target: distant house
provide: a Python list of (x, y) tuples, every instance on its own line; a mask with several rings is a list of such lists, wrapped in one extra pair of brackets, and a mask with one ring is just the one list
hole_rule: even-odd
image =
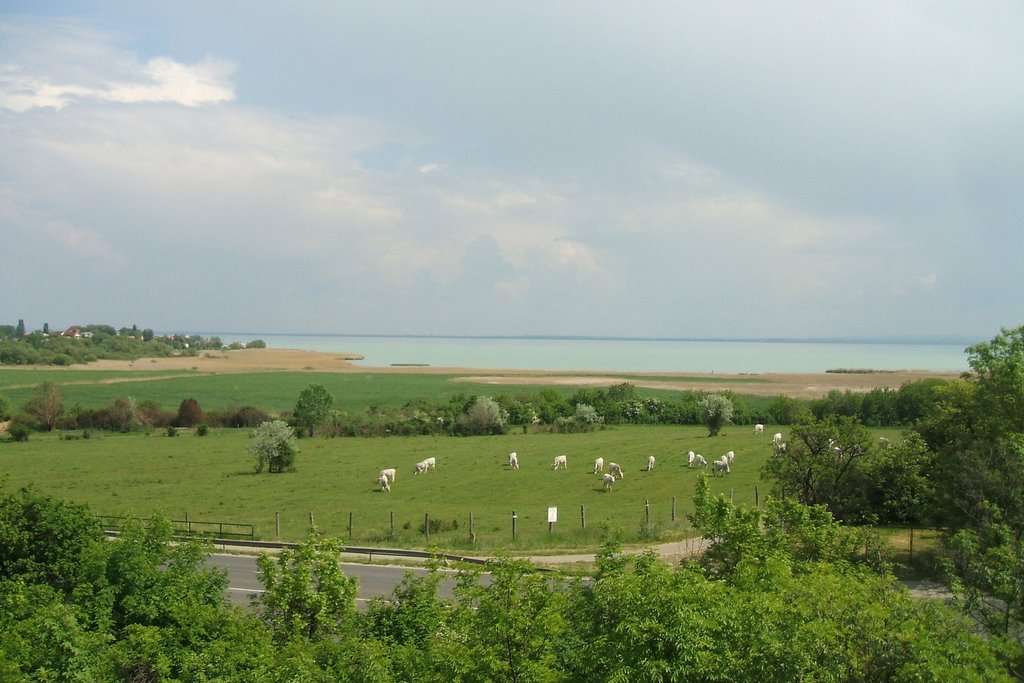
[(79, 338), (82, 336), (80, 330), (77, 328), (73, 327), (67, 329), (60, 333), (62, 337), (68, 337)]

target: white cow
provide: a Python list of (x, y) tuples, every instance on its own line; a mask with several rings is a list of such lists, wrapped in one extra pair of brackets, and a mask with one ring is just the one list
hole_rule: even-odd
[(624, 473), (620, 465), (616, 463), (612, 462), (609, 465), (609, 470), (612, 476), (616, 477), (620, 479), (624, 478)]
[(692, 465), (707, 468), (707, 462), (705, 458), (700, 454), (695, 454)]
[(652, 471), (654, 468), (656, 460), (655, 456), (652, 455), (648, 457), (647, 464), (647, 471)]
[(378, 482), (380, 486), (382, 492), (385, 491), (390, 491), (390, 486), (389, 481), (387, 475), (382, 473), (379, 478)]
[(611, 474), (607, 473), (603, 475), (603, 485), (604, 491), (610, 491), (614, 482), (615, 482), (615, 477)]
[(603, 472), (604, 466), (604, 461), (603, 457), (597, 457), (594, 462), (594, 473), (598, 473)]
[(394, 482), (396, 474), (395, 468), (389, 468), (387, 469), (382, 469), (379, 474), (380, 477), (386, 477), (390, 482)]
[(735, 457), (734, 451), (730, 450), (724, 455), (722, 459), (726, 460), (730, 466), (733, 462)]
[(713, 466), (713, 476), (718, 476), (718, 473), (721, 472), (723, 477), (731, 472), (728, 462), (724, 458), (714, 461)]
[(414, 470), (413, 474), (417, 474), (426, 473), (429, 469), (429, 465), (425, 460), (419, 462), (414, 465)]
[(436, 458), (432, 456), (424, 460), (423, 462), (426, 463), (429, 469), (436, 469)]
[(555, 457), (553, 465), (553, 470), (562, 469), (567, 469), (567, 456), (563, 454)]
[(688, 467), (692, 467), (696, 457), (696, 454), (692, 450), (688, 452)]
[(511, 469), (519, 469), (518, 459), (516, 451), (509, 454), (509, 464)]
[(754, 427), (754, 434), (763, 434), (765, 428), (763, 424), (755, 424)]
[(778, 444), (782, 442), (782, 433), (776, 433), (773, 435), (772, 442), (774, 444)]

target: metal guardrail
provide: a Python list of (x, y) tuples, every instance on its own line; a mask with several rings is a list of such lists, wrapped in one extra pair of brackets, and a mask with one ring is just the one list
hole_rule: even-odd
[[(170, 520), (175, 534), (179, 536), (190, 537), (248, 540), (254, 540), (254, 525), (248, 524), (221, 522), (196, 521), (187, 519), (183, 520)], [(137, 518), (120, 516), (96, 515), (105, 531), (120, 531), (123, 527), (125, 522), (130, 519), (137, 519), (141, 521), (149, 521), (149, 518)]]
[[(295, 543), (254, 540), (253, 525), (216, 522), (200, 522), (188, 520), (172, 520), (175, 540), (192, 540), (199, 538), (209, 541), (217, 546), (259, 549), (265, 550), (286, 549), (294, 549), (299, 545)], [(341, 550), (343, 554), (365, 555), (372, 559), (373, 555), (424, 559), (439, 558), (447, 561), (481, 565), (488, 563), (485, 558), (463, 556), (419, 550), (392, 548), (351, 546), (343, 546)], [(132, 518), (147, 522), (147, 518), (134, 518), (104, 515), (95, 515), (100, 521), (106, 535), (114, 537), (119, 536), (125, 521)], [(248, 530), (236, 532), (223, 530), (235, 528)], [(214, 527), (218, 533), (213, 532)]]

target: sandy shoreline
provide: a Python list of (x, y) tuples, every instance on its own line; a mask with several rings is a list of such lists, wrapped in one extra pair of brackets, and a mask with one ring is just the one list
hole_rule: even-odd
[(897, 388), (907, 382), (933, 377), (951, 379), (958, 377), (960, 373), (911, 370), (852, 373), (766, 373), (760, 374), (600, 372), (521, 370), (421, 366), (405, 367), (368, 367), (354, 364), (350, 358), (360, 358), (358, 354), (267, 348), (204, 352), (195, 357), (145, 358), (134, 361), (102, 360), (86, 365), (63, 368), (70, 373), (83, 370), (183, 371), (219, 374), (263, 371), (438, 374), (454, 374), (453, 381), (486, 384), (539, 384), (604, 387), (628, 381), (636, 386), (670, 390), (733, 391), (737, 393), (766, 396), (785, 395), (802, 398), (820, 397), (833, 390), (868, 391), (877, 387)]

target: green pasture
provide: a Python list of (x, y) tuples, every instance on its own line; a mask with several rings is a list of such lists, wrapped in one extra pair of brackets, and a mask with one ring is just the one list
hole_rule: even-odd
[[(582, 434), (534, 433), (483, 437), (323, 438), (301, 439), (296, 471), (282, 474), (255, 473), (247, 449), (250, 430), (214, 430), (204, 438), (188, 433), (169, 438), (163, 431), (149, 435), (99, 435), (89, 439), (61, 440), (54, 435), (34, 435), (27, 443), (0, 443), (0, 461), (8, 489), (30, 485), (59, 498), (88, 503), (96, 514), (148, 516), (159, 513), (176, 520), (253, 524), (259, 539), (297, 541), (306, 535), (311, 513), (318, 528), (328, 535), (344, 537), (351, 545), (390, 545), (406, 547), (436, 547), (466, 552), (547, 548), (598, 548), (604, 522), (623, 532), (628, 543), (687, 537), (695, 483), (704, 470), (686, 468), (686, 452), (692, 449), (711, 461), (732, 449), (737, 455), (731, 476), (710, 479), (713, 491), (753, 505), (757, 485), (762, 501), (768, 487), (760, 481), (760, 468), (771, 451), (770, 436), (753, 434), (749, 426), (731, 426), (712, 439), (703, 427), (617, 426)], [(622, 464), (626, 474), (607, 494), (591, 468), (596, 456)], [(391, 492), (381, 492), (375, 480), (380, 469), (395, 466), (398, 475)], [(414, 476), (413, 464), (430, 456), (437, 457), (437, 470)], [(426, 514), (442, 526), (427, 539), (421, 529)], [(552, 471), (554, 455), (568, 455), (568, 470)], [(521, 470), (508, 469), (508, 452), (517, 451)], [(558, 508), (558, 521), (549, 534), (548, 507)], [(654, 472), (642, 471), (650, 454), (657, 457)], [(474, 518), (475, 543), (470, 543), (469, 514)], [(517, 515), (515, 542), (512, 538), (512, 511)], [(581, 505), (586, 513), (586, 530), (581, 527)], [(280, 537), (276, 530), (275, 513), (280, 513)]]
[[(552, 389), (567, 397), (578, 389), (574, 386), (514, 385), (451, 381), (457, 375), (396, 373), (373, 373), (263, 372), (222, 374), (142, 371), (126, 372), (39, 370), (0, 370), (0, 395), (6, 396), (17, 410), (23, 405), (36, 385), (49, 379), (60, 386), (65, 406), (79, 405), (85, 408), (100, 408), (128, 395), (138, 401), (154, 400), (162, 409), (174, 411), (185, 398), (195, 398), (205, 410), (227, 410), (243, 406), (253, 406), (275, 414), (292, 409), (300, 392), (312, 383), (322, 383), (335, 398), (335, 408), (344, 411), (360, 411), (372, 405), (401, 406), (412, 401), (425, 400), (432, 404), (445, 403), (452, 396), (459, 394), (536, 393), (543, 389)], [(640, 389), (641, 394), (673, 402), (679, 393), (671, 390)], [(751, 398), (747, 404), (756, 404), (757, 399)]]

